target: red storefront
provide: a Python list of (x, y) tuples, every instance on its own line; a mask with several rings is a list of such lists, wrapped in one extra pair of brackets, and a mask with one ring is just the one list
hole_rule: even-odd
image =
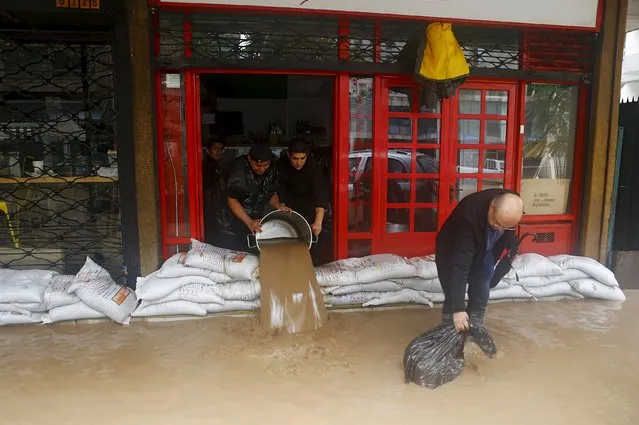
[[(239, 2), (247, 6), (153, 1), (159, 181), (163, 255), (168, 256), (204, 235), (201, 162), (203, 139), (223, 133), (229, 151), (239, 155), (260, 138), (270, 143), (276, 154), (290, 138), (304, 136), (323, 163), (332, 188), (332, 206), (326, 238), (332, 236), (332, 257), (340, 258), (386, 252), (410, 256), (434, 253), (435, 234), (462, 196), (489, 187), (509, 187), (522, 193), (527, 213), (518, 231), (538, 233), (537, 242), (527, 241), (523, 250), (551, 254), (574, 252), (578, 247), (592, 74), (602, 7), (599, 1), (536, 2), (535, 15), (526, 14), (530, 2), (491, 0), (480, 10), (467, 10), (480, 18), (471, 19), (444, 5), (424, 1), (425, 17), (389, 12), (374, 1), (365, 3), (368, 13), (331, 9), (306, 1), (299, 5), (267, 0)], [(471, 76), (453, 97), (439, 101), (428, 99), (411, 73), (410, 54), (414, 55), (414, 41), (423, 36), (427, 22), (450, 21), (471, 68)], [(261, 3), (280, 4), (288, 7), (258, 7)], [(563, 6), (572, 13), (557, 13)]]

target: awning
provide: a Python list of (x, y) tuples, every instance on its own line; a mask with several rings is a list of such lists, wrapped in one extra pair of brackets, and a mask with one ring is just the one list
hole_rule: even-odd
[(639, 101), (639, 81), (633, 81), (624, 84), (621, 89), (620, 103), (629, 103)]

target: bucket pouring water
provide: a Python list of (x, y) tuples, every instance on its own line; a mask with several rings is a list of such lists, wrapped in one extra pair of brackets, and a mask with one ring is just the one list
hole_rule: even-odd
[[(288, 212), (275, 210), (263, 217), (260, 222), (262, 226), (262, 231), (254, 235), (252, 234), (247, 235), (247, 244), (249, 248), (256, 248), (260, 251), (260, 244), (276, 243), (288, 240), (294, 240), (303, 241), (308, 244), (309, 250), (314, 242), (315, 244), (318, 240), (313, 234), (309, 224), (302, 215), (294, 211)], [(250, 243), (252, 238), (255, 242), (254, 244)]]

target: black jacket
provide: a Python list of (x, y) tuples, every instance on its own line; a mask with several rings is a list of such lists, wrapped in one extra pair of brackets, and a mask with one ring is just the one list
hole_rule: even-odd
[[(476, 281), (481, 278), (481, 267), (486, 249), (488, 221), (488, 211), (492, 200), (500, 194), (516, 192), (502, 189), (489, 189), (469, 195), (459, 203), (442, 227), (436, 238), (436, 260), (439, 278), (449, 303), (452, 305), (454, 312), (465, 311), (465, 300), (466, 284), (473, 285), (481, 283)], [(493, 249), (493, 255), (495, 263), (502, 258), (503, 252), (516, 248), (517, 240), (515, 230), (507, 230), (497, 241)], [(497, 284), (510, 269), (510, 265), (499, 264), (491, 281), (491, 288)]]
[(264, 174), (260, 176), (253, 172), (248, 161), (248, 157), (245, 155), (237, 158), (230, 164), (226, 190), (226, 196), (238, 200), (243, 207), (248, 215), (253, 219), (260, 219), (272, 209), (269, 203), (270, 198), (278, 191), (278, 176), (273, 161), (270, 166)]
[(287, 156), (283, 156), (277, 160), (276, 164), (279, 178), (279, 191), (280, 201), (302, 215), (311, 223), (315, 220), (315, 208), (321, 208), (328, 209), (328, 195), (325, 181), (320, 166), (312, 158), (308, 158), (304, 167), (298, 171), (291, 165)]

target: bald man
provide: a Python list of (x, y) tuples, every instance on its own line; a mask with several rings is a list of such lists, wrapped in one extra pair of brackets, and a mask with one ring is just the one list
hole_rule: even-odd
[[(501, 260), (504, 253), (516, 247), (516, 227), (520, 221), (523, 213), (523, 202), (516, 192), (502, 189), (489, 189), (469, 195), (460, 202), (442, 227), (436, 239), (436, 262), (439, 278), (444, 292), (443, 321), (453, 323), (458, 332), (466, 332), (469, 328), (469, 321), (483, 322), (490, 291), (500, 281), (510, 268), (505, 259), (497, 268), (496, 263)], [(466, 285), (468, 285), (468, 306), (465, 302)]]

